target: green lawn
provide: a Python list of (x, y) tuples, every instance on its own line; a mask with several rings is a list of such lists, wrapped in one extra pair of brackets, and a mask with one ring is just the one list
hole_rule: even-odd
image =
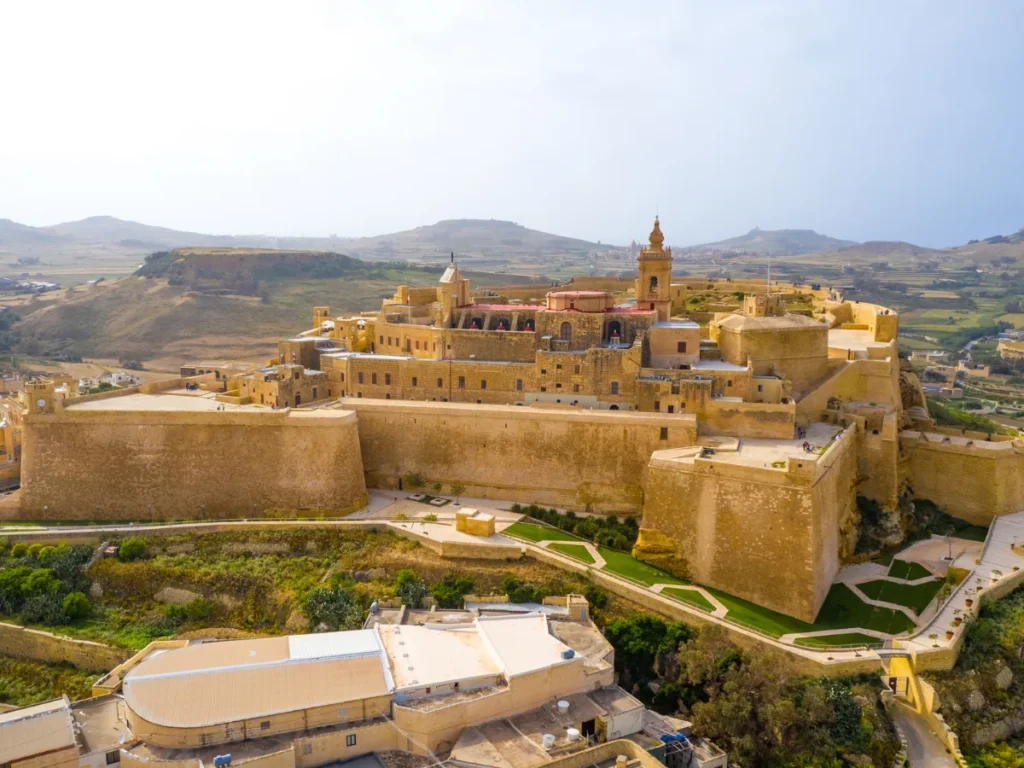
[(913, 623), (903, 612), (869, 605), (861, 601), (845, 584), (833, 584), (831, 589), (817, 617), (814, 627), (818, 629), (864, 628), (894, 634), (914, 629)]
[(794, 641), (799, 646), (814, 648), (831, 648), (839, 646), (862, 645), (880, 645), (883, 641), (878, 638), (860, 633), (853, 632), (826, 636), (800, 638)]
[(571, 543), (554, 543), (548, 545), (548, 549), (554, 550), (560, 553), (581, 561), (588, 564), (594, 564), (595, 560), (591, 553), (581, 544)]
[(913, 581), (922, 578), (928, 577), (934, 575), (918, 563), (894, 559), (891, 564), (887, 575), (894, 578)]
[[(812, 624), (758, 605), (713, 588), (703, 586), (706, 591), (721, 602), (728, 609), (727, 618), (739, 624), (753, 627), (772, 637), (778, 637), (791, 633), (830, 629), (868, 629), (895, 634), (913, 629), (915, 624), (901, 611), (871, 606), (861, 601), (849, 588), (842, 584), (833, 584), (815, 622)], [(604, 570), (649, 586), (660, 583), (669, 584), (688, 585), (687, 581), (675, 577), (655, 567), (635, 559), (631, 555), (599, 546), (598, 551), (607, 562)], [(687, 590), (663, 590), (672, 597), (694, 602), (680, 595)], [(707, 610), (714, 609), (701, 606)]]
[(898, 584), (883, 580), (867, 582), (858, 585), (859, 589), (873, 599), (905, 606), (914, 610), (916, 614), (921, 614), (930, 603), (943, 583), (943, 579), (935, 579), (932, 581), (916, 585)]
[(661, 593), (710, 613), (714, 611), (714, 606), (699, 592), (693, 589), (671, 588), (665, 588)]
[(685, 585), (689, 583), (634, 558), (631, 555), (604, 547), (599, 547), (598, 551), (606, 561), (605, 570), (649, 586), (660, 583)]
[(559, 541), (578, 542), (583, 540), (559, 529), (526, 523), (519, 521), (500, 532), (535, 542), (548, 540), (553, 541)]

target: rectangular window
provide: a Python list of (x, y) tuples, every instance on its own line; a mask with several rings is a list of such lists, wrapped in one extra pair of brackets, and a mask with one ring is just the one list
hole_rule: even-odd
[(562, 369), (562, 365), (560, 364), (556, 364), (556, 370), (560, 370)]
[(377, 374), (375, 373), (371, 373), (371, 384), (377, 384)]
[(687, 349), (687, 345), (685, 341), (678, 341), (677, 344), (677, 353), (686, 353)]
[(270, 728), (271, 726), (271, 721), (269, 720), (265, 720), (260, 722), (260, 729), (262, 730), (266, 730)]
[(655, 400), (657, 401), (654, 401), (654, 411), (656, 412), (660, 412), (660, 401)]
[(556, 390), (560, 390), (562, 388), (562, 384), (560, 383), (556, 383)]
[(579, 375), (581, 372), (581, 366), (577, 364), (577, 365), (574, 366), (574, 374)]
[(487, 381), (485, 380), (481, 380), (480, 388), (483, 390), (487, 390)]
[(579, 393), (580, 391), (580, 384), (576, 383), (578, 384), (574, 384), (574, 393)]
[(540, 390), (542, 393), (547, 391), (547, 388), (544, 386), (542, 386), (541, 385)]
[(343, 384), (345, 381), (345, 374), (343, 373), (342, 372), (340, 376), (340, 380)]
[(356, 734), (351, 734), (346, 736), (346, 747), (352, 747), (356, 745), (356, 741), (357, 739)]
[(615, 395), (619, 395), (619, 384), (616, 380), (610, 383), (610, 394)]
[(730, 378), (728, 381), (727, 379), (727, 387), (731, 387), (733, 386), (733, 382)]
[(112, 765), (116, 764), (120, 762), (120, 750), (114, 750), (106, 753), (105, 759), (106, 765)]
[(437, 387), (442, 389), (443, 385), (443, 379), (439, 377), (438, 379), (437, 377)]
[(458, 388), (460, 389), (464, 389), (465, 387), (465, 377), (463, 376), (459, 376), (458, 379)]
[(392, 345), (392, 337), (388, 336), (390, 337), (387, 337), (387, 345), (390, 346)]
[(672, 405), (668, 405), (667, 408), (667, 412), (670, 413), (674, 413), (674, 406)]
[(543, 375), (546, 375), (547, 372), (546, 369), (541, 369), (540, 373)]
[(757, 391), (759, 392), (763, 392), (763, 386), (762, 384), (758, 384)]
[(364, 383), (364, 373), (360, 371), (357, 375), (359, 385)]
[(518, 391), (522, 391), (523, 387), (523, 380), (521, 379), (517, 379), (516, 382), (516, 390)]
[(415, 349), (418, 350), (420, 349), (420, 342), (418, 339), (415, 343)]
[[(382, 346), (384, 343), (384, 338), (382, 334), (380, 337), (379, 335), (379, 342)], [(390, 342), (390, 336), (389, 338), (389, 344)]]
[(308, 755), (312, 754), (312, 744), (308, 742), (303, 744), (303, 755)]
[(391, 382), (391, 377), (390, 373), (385, 373), (385, 384), (390, 386)]
[(668, 427), (660, 427), (660, 440), (668, 440)]
[(417, 377), (412, 377), (411, 381), (411, 385), (416, 388), (418, 381)]

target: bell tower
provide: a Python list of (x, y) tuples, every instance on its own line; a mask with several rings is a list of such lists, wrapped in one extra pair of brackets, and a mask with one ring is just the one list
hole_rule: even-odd
[(635, 287), (637, 309), (655, 310), (658, 314), (658, 321), (667, 321), (671, 315), (671, 279), (672, 259), (671, 248), (664, 247), (664, 236), (661, 231), (658, 217), (656, 216), (653, 228), (649, 236), (649, 245), (641, 250), (638, 257), (639, 273)]

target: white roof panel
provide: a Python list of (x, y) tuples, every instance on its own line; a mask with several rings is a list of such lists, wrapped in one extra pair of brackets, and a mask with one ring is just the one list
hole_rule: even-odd
[(355, 630), (301, 635), (292, 635), (288, 637), (289, 656), (290, 660), (304, 660), (353, 657), (380, 654), (381, 648), (374, 630)]

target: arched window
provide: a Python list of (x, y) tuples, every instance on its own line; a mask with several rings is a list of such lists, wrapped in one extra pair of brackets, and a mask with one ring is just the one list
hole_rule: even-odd
[(617, 342), (621, 340), (622, 332), (621, 323), (615, 319), (609, 323), (607, 327), (608, 339), (611, 341)]
[(560, 331), (560, 339), (564, 341), (571, 341), (572, 326), (570, 322), (566, 321), (561, 324)]
[(658, 281), (657, 276), (651, 275), (649, 283), (649, 294), (657, 294)]

